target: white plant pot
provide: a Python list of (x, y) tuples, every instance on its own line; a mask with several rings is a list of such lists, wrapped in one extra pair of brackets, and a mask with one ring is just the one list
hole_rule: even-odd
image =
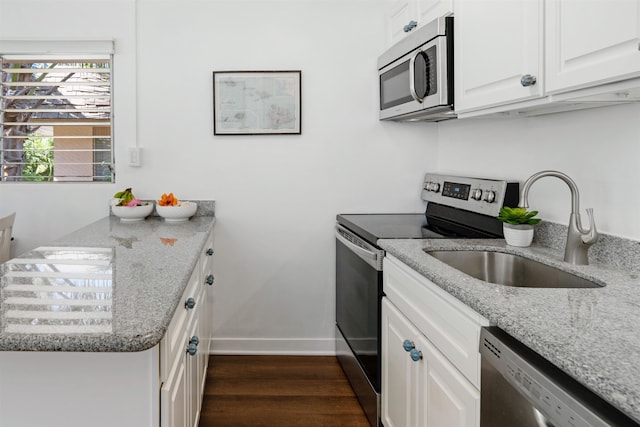
[(530, 224), (522, 224), (516, 225), (505, 223), (503, 223), (503, 231), (506, 242), (508, 245), (520, 247), (527, 247), (531, 245), (533, 239), (534, 233), (534, 226)]

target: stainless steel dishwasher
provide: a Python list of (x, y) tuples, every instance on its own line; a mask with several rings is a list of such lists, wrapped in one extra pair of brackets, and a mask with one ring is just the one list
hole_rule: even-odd
[(481, 370), (481, 427), (614, 427), (638, 426), (638, 424), (576, 381), (565, 373), (497, 327), (483, 328), (480, 336)]

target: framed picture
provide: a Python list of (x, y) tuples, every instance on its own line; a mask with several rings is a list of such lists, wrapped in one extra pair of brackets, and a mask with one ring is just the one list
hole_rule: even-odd
[(301, 71), (213, 71), (213, 109), (214, 135), (264, 135), (301, 134)]

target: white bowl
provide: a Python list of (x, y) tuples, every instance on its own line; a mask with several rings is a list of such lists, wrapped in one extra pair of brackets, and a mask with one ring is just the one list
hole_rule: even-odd
[(130, 207), (126, 206), (112, 206), (112, 211), (115, 216), (119, 217), (121, 222), (134, 222), (141, 221), (145, 218), (152, 213), (154, 206), (151, 202), (146, 205), (134, 206)]
[(183, 201), (174, 206), (161, 206), (156, 203), (156, 212), (168, 222), (176, 222), (185, 221), (195, 214), (197, 207), (197, 203), (188, 201)]

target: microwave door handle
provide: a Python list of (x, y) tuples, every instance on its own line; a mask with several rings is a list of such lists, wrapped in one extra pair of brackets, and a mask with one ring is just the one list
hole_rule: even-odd
[(430, 81), (432, 80), (430, 79), (431, 73), (431, 65), (429, 57), (427, 54), (424, 54), (425, 65), (425, 69), (426, 89), (425, 96), (429, 95), (431, 92), (431, 85)]
[(413, 56), (412, 56), (410, 60), (409, 67), (410, 93), (414, 100), (418, 102), (422, 102), (422, 99), (417, 95), (415, 87), (415, 59), (419, 53)]
[[(414, 100), (422, 104), (424, 98), (418, 95), (416, 91), (415, 82), (415, 61), (418, 56), (424, 55), (422, 51), (418, 51), (415, 55), (411, 57), (409, 65), (410, 83), (410, 93)], [(428, 67), (428, 63), (427, 66)]]

